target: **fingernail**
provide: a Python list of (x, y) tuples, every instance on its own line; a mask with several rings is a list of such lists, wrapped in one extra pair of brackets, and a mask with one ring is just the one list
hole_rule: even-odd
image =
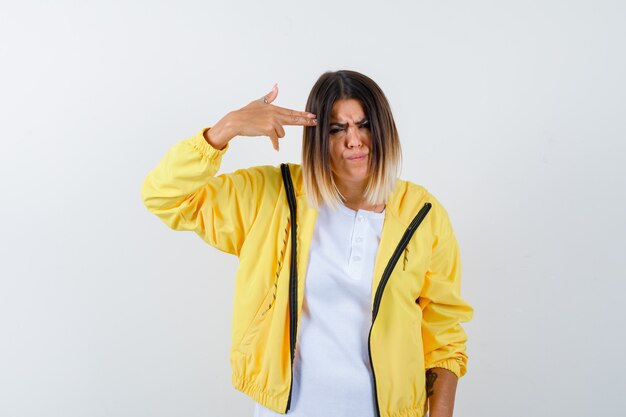
[(312, 113), (310, 113), (309, 112), (308, 117), (312, 118), (316, 118), (316, 115)]

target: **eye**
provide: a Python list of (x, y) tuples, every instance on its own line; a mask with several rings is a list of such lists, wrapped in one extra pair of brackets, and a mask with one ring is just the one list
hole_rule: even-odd
[(370, 126), (370, 125), (369, 121), (367, 121), (363, 123), (359, 126), (362, 128), (369, 128)]

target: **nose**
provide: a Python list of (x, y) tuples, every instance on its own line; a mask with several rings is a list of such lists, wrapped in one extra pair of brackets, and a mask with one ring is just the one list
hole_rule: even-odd
[(361, 147), (362, 143), (361, 135), (360, 134), (359, 127), (355, 125), (351, 126), (348, 126), (346, 136), (346, 146), (350, 148), (357, 147)]

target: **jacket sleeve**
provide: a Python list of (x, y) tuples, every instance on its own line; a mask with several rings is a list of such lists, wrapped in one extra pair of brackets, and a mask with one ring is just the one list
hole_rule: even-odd
[(260, 202), (260, 196), (265, 180), (262, 170), (253, 168), (238, 170), (233, 173), (215, 176), (220, 166), (221, 160), (229, 145), (221, 150), (214, 149), (204, 138), (204, 128), (195, 135), (174, 145), (156, 167), (145, 178), (141, 192), (142, 199), (148, 210), (158, 216), (166, 225), (175, 230), (187, 230), (196, 232), (204, 241), (224, 252), (238, 255), (245, 237), (254, 221)]
[(459, 323), (471, 320), (473, 313), (473, 308), (460, 296), (461, 284), (461, 264), (459, 248), (446, 211), (438, 202), (433, 205), (434, 212), (433, 221), (434, 238), (431, 259), (420, 298), (420, 306), (422, 310), (422, 334), (425, 358), (425, 369), (439, 367), (452, 371), (459, 378), (466, 374), (467, 359), (465, 343), (467, 339), (466, 334)]

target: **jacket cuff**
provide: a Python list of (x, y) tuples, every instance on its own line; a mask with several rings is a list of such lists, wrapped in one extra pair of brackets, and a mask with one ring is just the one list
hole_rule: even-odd
[(438, 368), (442, 368), (448, 370), (452, 372), (459, 378), (460, 378), (466, 373), (466, 369), (465, 365), (461, 365), (459, 361), (455, 359), (445, 359), (432, 364), (428, 365), (426, 369)]
[(191, 143), (196, 151), (202, 155), (203, 159), (214, 160), (222, 159), (223, 154), (230, 148), (228, 142), (223, 149), (219, 150), (215, 148), (208, 143), (204, 137), (204, 133), (212, 127), (207, 127), (209, 128), (204, 128), (191, 138)]

